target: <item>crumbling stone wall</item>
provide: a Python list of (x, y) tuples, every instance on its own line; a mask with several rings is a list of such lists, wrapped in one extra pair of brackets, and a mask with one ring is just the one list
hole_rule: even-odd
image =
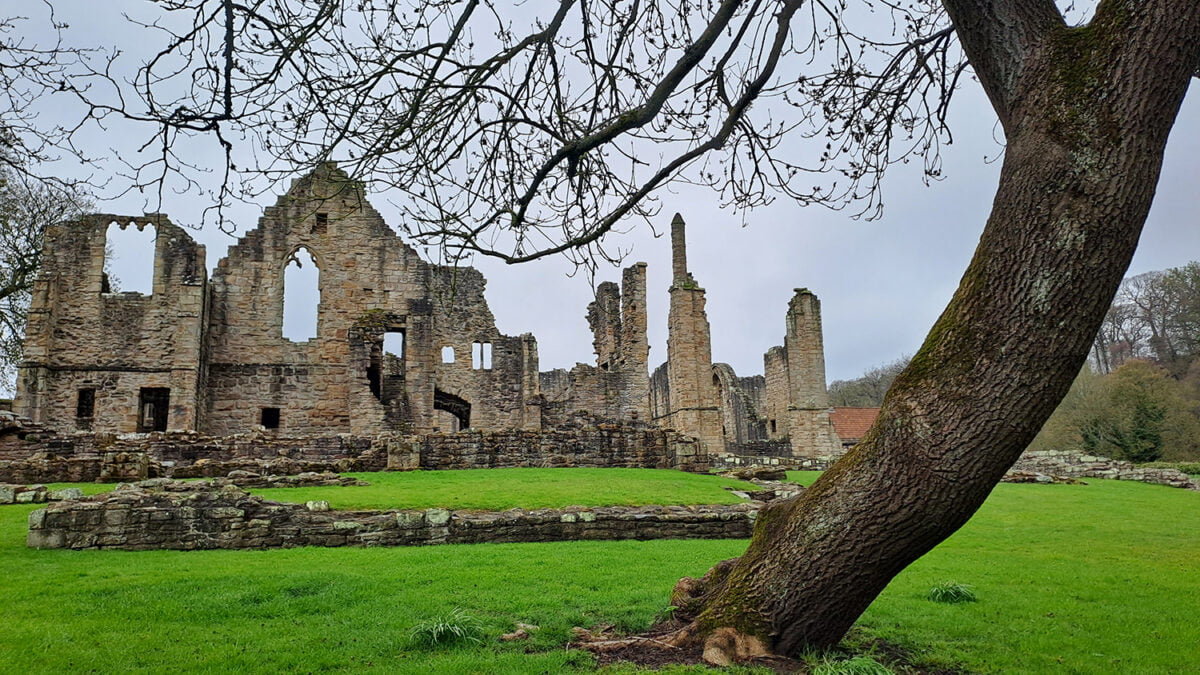
[(677, 429), (700, 439), (714, 456), (724, 454), (756, 454), (751, 446), (766, 441), (790, 443), (792, 456), (815, 458), (838, 456), (842, 446), (829, 417), (819, 300), (809, 289), (797, 289), (788, 307), (785, 345), (771, 348), (764, 356), (764, 376), (740, 379), (728, 365), (711, 363), (710, 329), (704, 309), (705, 295), (686, 267), (685, 223), (678, 213), (672, 223), (673, 280), (671, 290), (667, 363), (651, 375), (649, 395), (652, 419), (661, 426)]
[[(540, 427), (535, 402), (538, 394), (536, 345), (531, 336), (511, 337), (500, 335), (484, 296), (485, 280), (472, 268), (448, 268), (427, 264), (391, 230), (366, 200), (361, 187), (331, 166), (299, 181), (222, 260), (213, 276), (209, 405), (203, 430), (218, 435), (244, 431), (257, 425), (263, 408), (279, 409), (279, 434), (376, 433), (387, 429), (419, 432), (448, 431), (437, 412), (442, 396), (464, 401), (463, 426), (482, 429)], [(283, 269), (301, 247), (315, 256), (320, 272), (321, 299), (317, 309), (317, 337), (300, 343), (283, 338)], [(384, 374), (379, 350), (386, 332), (404, 333), (404, 347), (400, 367)], [(492, 363), (472, 362), (473, 347), (488, 344)], [(453, 349), (453, 362), (443, 362), (443, 348)]]
[(285, 437), (261, 433), (216, 438), (188, 433), (173, 433), (119, 436), (108, 434), (48, 435), (27, 442), (24, 459), (0, 460), (0, 482), (26, 484), (56, 482), (111, 482), (137, 480), (158, 476), (181, 478), (225, 476), (234, 470), (277, 475), (292, 475), (308, 472), (381, 471), (387, 469), (444, 469), (561, 466), (667, 468), (704, 472), (709, 468), (708, 457), (693, 439), (671, 431), (644, 426), (608, 423), (583, 415), (552, 431), (461, 432), (454, 434), (405, 435), (392, 433), (364, 436)]
[(1031, 472), (1066, 478), (1083, 478), (1087, 477), (1120, 480), (1127, 480), (1200, 490), (1200, 485), (1190, 479), (1188, 475), (1173, 468), (1142, 468), (1128, 462), (1097, 456), (1085, 455), (1064, 451), (1025, 451), (1010, 471), (1017, 472)]
[[(144, 421), (143, 389), (166, 389), (170, 399), (162, 421), (167, 429), (193, 429), (196, 424), (198, 387), (202, 369), (201, 341), (206, 309), (205, 249), (161, 214), (134, 216), (96, 214), (49, 227), (46, 233), (42, 267), (33, 287), (25, 344), (25, 360), (18, 369), (18, 391), (13, 407), (24, 416), (57, 429), (118, 429), (135, 432)], [(108, 292), (104, 268), (107, 229), (111, 223), (155, 232), (154, 268), (152, 294)], [(90, 398), (89, 414), (80, 418), (82, 395)]]
[(37, 484), (8, 484), (0, 483), (0, 505), (38, 503), (53, 502), (67, 500), (80, 499), (84, 496), (80, 488), (66, 488), (58, 490), (50, 490), (45, 485)]
[[(143, 432), (172, 430), (221, 437), (255, 431), (268, 437), (447, 433), (460, 431), (553, 430), (569, 424), (580, 410), (617, 423), (651, 423), (695, 437), (707, 453), (720, 453), (765, 440), (791, 439), (794, 455), (820, 456), (833, 436), (826, 412), (819, 304), (813, 294), (800, 290), (789, 306), (786, 345), (768, 353), (765, 378), (740, 378), (725, 365), (714, 370), (704, 292), (687, 269), (685, 226), (678, 213), (672, 223), (672, 271), (667, 364), (649, 375), (645, 262), (624, 269), (621, 284), (601, 283), (587, 312), (597, 363), (540, 374), (535, 337), (501, 335), (485, 298), (486, 279), (475, 269), (428, 264), (392, 231), (365, 198), (364, 188), (330, 163), (297, 180), (230, 249), (207, 281), (204, 249), (163, 216), (91, 216), (52, 228), (47, 236), (46, 263), (32, 297), (26, 363), (21, 366), (16, 409), (52, 431)], [(104, 272), (106, 230), (111, 223), (157, 232), (152, 294), (107, 293)], [(300, 342), (283, 337), (285, 268), (310, 256), (320, 272), (315, 336)], [(403, 353), (390, 356), (383, 348), (389, 334), (403, 335)], [(241, 456), (210, 460), (224, 470), (231, 463), (266, 460)]]
[(646, 422), (649, 418), (649, 393), (647, 321), (646, 316), (646, 263), (637, 263), (624, 270), (620, 289), (614, 282), (603, 282), (596, 288), (596, 299), (588, 306), (587, 319), (594, 336), (593, 345), (596, 355), (596, 366), (578, 364), (570, 370), (558, 369), (540, 374), (543, 424), (550, 429), (569, 423), (577, 411), (584, 411), (603, 419), (638, 422)]
[(477, 512), (430, 509), (422, 511), (344, 511), (311, 510), (303, 505), (265, 501), (230, 485), (215, 491), (173, 492), (151, 487), (128, 486), (107, 495), (53, 504), (30, 514), (27, 545), (37, 548), (148, 550), (153, 549), (255, 549), (306, 546), (391, 546), (472, 543), (681, 538), (749, 538), (759, 504), (694, 506), (605, 507)]
[(738, 448), (751, 444), (767, 441), (766, 421), (759, 412), (765, 400), (765, 379), (762, 375), (740, 378), (728, 364), (718, 363), (713, 366), (714, 380), (717, 384), (722, 420), (722, 427), (725, 438), (726, 451), (735, 454), (743, 454)]
[[(486, 281), (475, 268), (437, 266), (424, 261), (390, 229), (366, 200), (363, 188), (330, 163), (297, 181), (220, 260), (210, 283), (205, 278), (204, 250), (163, 216), (92, 216), (52, 229), (47, 238), (47, 263), (33, 295), (26, 363), (19, 382), (18, 410), (55, 431), (91, 430), (120, 433), (172, 430), (223, 436), (256, 430), (283, 436), (307, 435), (452, 432), (460, 430), (541, 429), (546, 426), (536, 341), (532, 335), (501, 335), (484, 296)], [(583, 409), (614, 419), (643, 421), (649, 416), (644, 262), (625, 270), (621, 293), (603, 285), (594, 327), (603, 341), (596, 368), (572, 374), (552, 399), (552, 423)], [(154, 291), (151, 295), (105, 293), (103, 271), (106, 228), (110, 222), (157, 230)], [(283, 337), (285, 268), (296, 259), (307, 265), (310, 254), (320, 272), (315, 337), (298, 342)], [(386, 357), (382, 346), (389, 332), (403, 335), (403, 354)], [(161, 424), (145, 425), (145, 411), (170, 409)]]
[(414, 442), (407, 451), (420, 453), (416, 465), (423, 469), (459, 469), (549, 467), (642, 468), (674, 469), (702, 473), (709, 471), (709, 457), (696, 440), (670, 430), (608, 424), (598, 426), (540, 432), (505, 431), (493, 432), (467, 432), (450, 435), (430, 435)]

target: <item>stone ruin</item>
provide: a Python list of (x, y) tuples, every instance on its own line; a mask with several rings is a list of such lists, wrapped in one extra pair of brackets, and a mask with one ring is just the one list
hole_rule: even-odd
[[(46, 232), (43, 268), (34, 286), (14, 411), (42, 428), (41, 437), (170, 433), (216, 438), (253, 434), (259, 439), (402, 436), (420, 437), (461, 432), (544, 434), (578, 426), (579, 411), (587, 411), (597, 423), (639, 429), (670, 429), (699, 440), (700, 457), (828, 458), (843, 450), (829, 419), (819, 301), (810, 291), (798, 288), (787, 309), (785, 343), (766, 352), (763, 375), (739, 377), (729, 366), (712, 362), (704, 291), (687, 269), (684, 221), (677, 215), (672, 224), (673, 261), (667, 361), (650, 373), (648, 357), (645, 262), (624, 269), (621, 284), (601, 283), (586, 316), (594, 335), (595, 364), (540, 373), (535, 337), (501, 335), (484, 296), (485, 280), (476, 269), (429, 264), (387, 226), (366, 198), (362, 187), (331, 163), (298, 180), (222, 258), (209, 279), (204, 248), (164, 215), (91, 215), (52, 227)], [(151, 293), (111, 293), (105, 268), (107, 230), (111, 224), (156, 233)], [(310, 255), (320, 272), (316, 336), (303, 342), (283, 337), (284, 270), (291, 260)], [(389, 333), (403, 341), (398, 354), (384, 350)], [(542, 440), (524, 440), (525, 445), (554, 455)], [(706, 470), (704, 462), (688, 461), (690, 469)]]

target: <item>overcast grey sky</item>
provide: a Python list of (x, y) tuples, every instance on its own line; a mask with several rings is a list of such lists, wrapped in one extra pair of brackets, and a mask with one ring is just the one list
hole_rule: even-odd
[[(1002, 151), (993, 115), (977, 84), (966, 80), (956, 100), (952, 118), (955, 144), (944, 148), (944, 179), (926, 188), (918, 166), (896, 166), (885, 183), (883, 218), (869, 222), (818, 207), (801, 208), (785, 200), (744, 215), (721, 210), (716, 195), (689, 187), (662, 196), (663, 210), (655, 225), (664, 234), (675, 211), (688, 223), (689, 263), (694, 276), (707, 293), (714, 361), (730, 363), (741, 376), (762, 372), (762, 352), (783, 340), (785, 308), (794, 288), (810, 287), (822, 299), (828, 380), (853, 378), (871, 367), (913, 353), (954, 290), (982, 230), (995, 189)], [(592, 291), (585, 277), (568, 278), (569, 265), (560, 259), (510, 267), (487, 260), (477, 264), (489, 280), (487, 296), (502, 332), (514, 335), (530, 331), (537, 336), (542, 370), (594, 361), (584, 313)], [(1173, 132), (1158, 195), (1130, 274), (1176, 266), (1200, 257), (1196, 191), (1200, 188), (1200, 102), (1193, 86)], [(631, 251), (625, 263), (648, 262), (651, 364), (665, 361), (666, 317), (670, 262), (669, 241), (640, 227), (612, 241)], [(170, 196), (162, 209), (177, 222), (197, 222), (206, 203), (191, 195)], [(94, 35), (120, 36), (125, 20), (107, 9), (70, 29)], [(234, 239), (212, 228), (193, 235), (207, 245), (210, 270)], [(147, 204), (145, 195), (131, 194), (97, 205), (100, 211), (141, 214)], [(132, 140), (116, 125), (98, 141), (118, 152), (133, 153)], [(256, 225), (259, 207), (235, 206), (234, 220), (243, 231)], [(395, 230), (398, 224), (394, 210), (382, 196), (371, 200)], [(601, 268), (597, 281), (620, 279), (620, 268)], [(95, 4), (63, 3), (77, 9)], [(130, 1), (114, 5), (142, 6)]]

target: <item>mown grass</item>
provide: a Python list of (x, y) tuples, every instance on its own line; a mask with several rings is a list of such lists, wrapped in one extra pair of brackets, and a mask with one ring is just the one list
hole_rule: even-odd
[[(325, 671), (428, 673), (555, 673), (591, 669), (590, 656), (561, 650), (572, 626), (611, 623), (631, 632), (645, 627), (665, 608), (670, 587), (681, 575), (700, 575), (716, 561), (741, 553), (745, 541), (582, 542), (381, 549), (299, 549), (268, 551), (138, 552), (35, 551), (24, 548), (25, 518), (34, 506), (0, 506), (0, 592), (6, 603), (0, 639), (0, 672)], [(896, 578), (859, 622), (866, 631), (910, 650), (925, 662), (987, 672), (1194, 673), (1200, 634), (1195, 593), (1200, 583), (1200, 494), (1158, 486), (1097, 480), (1086, 486), (1001, 485), (965, 528)], [(453, 613), (458, 608), (482, 622), (486, 644), (427, 649), (413, 642), (412, 627)], [(952, 606), (927, 600), (930, 587), (949, 578), (971, 586), (979, 601)], [(542, 626), (531, 643), (498, 643), (495, 638), (518, 621)]]
[(726, 504), (744, 501), (723, 488), (756, 489), (753, 484), (717, 476), (649, 469), (529, 468), (452, 471), (428, 471), (344, 474), (368, 481), (370, 486), (251, 489), (252, 493), (274, 500), (296, 502), (327, 499), (333, 509), (414, 509), (436, 507), (477, 510), (500, 510), (512, 508), (559, 508), (573, 505), (590, 506), (627, 505)]

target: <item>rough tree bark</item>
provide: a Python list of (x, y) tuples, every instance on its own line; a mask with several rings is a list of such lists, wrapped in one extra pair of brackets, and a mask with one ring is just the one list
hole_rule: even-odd
[(673, 600), (693, 622), (674, 639), (708, 639), (711, 648), (745, 655), (763, 647), (780, 655), (834, 645), (895, 575), (965, 524), (1035, 435), (1077, 374), (1132, 256), (1153, 197), (1168, 133), (1200, 56), (1200, 4), (1191, 0), (1103, 0), (1089, 25), (1069, 28), (1051, 0), (944, 0), (957, 32), (1005, 130), (1007, 149), (993, 208), (974, 256), (952, 300), (886, 398), (876, 424), (864, 440), (803, 495), (761, 513), (750, 547), (740, 559), (717, 566), (702, 581), (683, 580)]

